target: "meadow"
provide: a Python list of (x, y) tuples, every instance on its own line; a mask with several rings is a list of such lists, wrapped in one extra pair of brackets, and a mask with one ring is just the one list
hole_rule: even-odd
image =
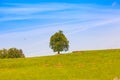
[(112, 80), (116, 77), (120, 77), (120, 49), (113, 49), (109, 50), (103, 50), (79, 51), (71, 53), (51, 56), (38, 57), (28, 58), (9, 59), (0, 59), (0, 80)]

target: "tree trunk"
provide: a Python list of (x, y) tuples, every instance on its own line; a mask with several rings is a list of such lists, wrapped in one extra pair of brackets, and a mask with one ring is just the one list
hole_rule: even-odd
[(58, 51), (58, 54), (60, 54), (60, 51)]

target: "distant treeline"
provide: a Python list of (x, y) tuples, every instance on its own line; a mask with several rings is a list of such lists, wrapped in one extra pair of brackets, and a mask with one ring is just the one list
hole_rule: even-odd
[(23, 53), (22, 49), (12, 48), (8, 49), (4, 49), (0, 50), (0, 58), (3, 58), (1, 59), (6, 58), (24, 58), (25, 56)]

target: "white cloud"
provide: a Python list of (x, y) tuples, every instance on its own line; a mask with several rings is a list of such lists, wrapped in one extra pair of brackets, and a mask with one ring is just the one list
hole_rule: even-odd
[(16, 3), (10, 5), (15, 5), (17, 6), (9, 7), (1, 7), (0, 10), (1, 12), (5, 14), (5, 13), (8, 14), (13, 14), (11, 13), (16, 14), (28, 14), (40, 12), (50, 11), (63, 10), (68, 9), (72, 7), (76, 7), (70, 4), (60, 4), (56, 3), (52, 4), (54, 3), (40, 4), (14, 4)]
[(105, 18), (118, 17), (120, 12), (120, 10), (118, 9), (112, 9), (106, 8), (104, 9), (99, 7), (95, 5), (96, 6), (89, 5), (73, 4), (62, 4), (58, 3), (36, 4), (32, 5), (34, 4), (12, 4), (11, 2), (11, 5), (17, 5), (14, 7), (1, 7), (0, 10), (1, 13), (0, 14), (2, 14), (2, 16), (0, 20), (1, 21), (19, 20), (32, 19), (82, 19), (82, 20), (87, 18), (91, 19), (100, 18), (98, 19), (103, 18), (101, 19)]

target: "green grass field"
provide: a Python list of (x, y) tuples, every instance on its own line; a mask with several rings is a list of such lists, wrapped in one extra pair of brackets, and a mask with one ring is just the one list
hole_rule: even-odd
[(120, 77), (120, 50), (118, 49), (114, 50), (107, 50), (89, 51), (84, 51), (71, 53), (59, 55), (50, 56), (42, 57), (29, 58), (15, 59), (0, 59), (0, 80), (113, 80), (113, 78), (118, 77)]

